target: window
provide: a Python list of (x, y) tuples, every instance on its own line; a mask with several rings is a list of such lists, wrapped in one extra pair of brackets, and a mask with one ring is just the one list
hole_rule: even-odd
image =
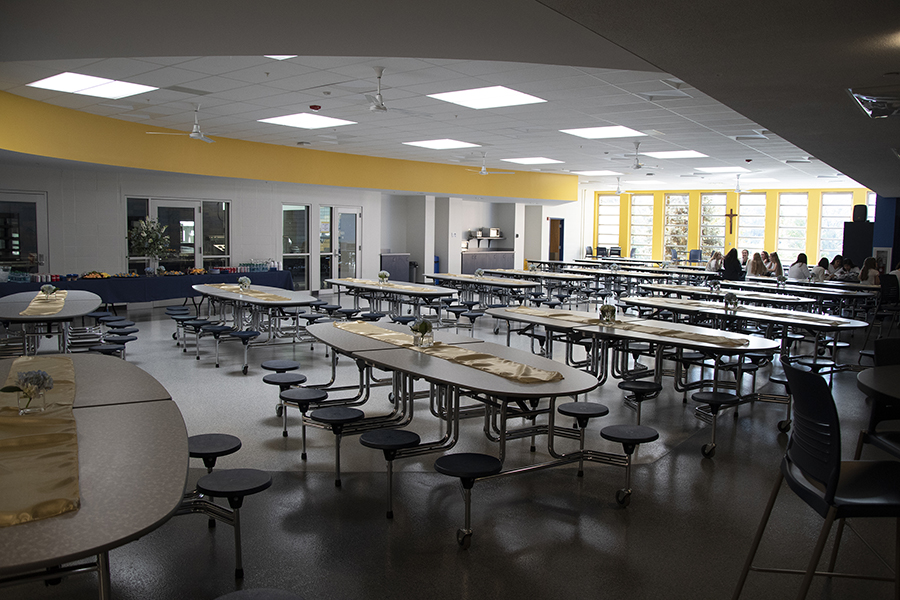
[(202, 240), (203, 265), (206, 269), (222, 266), (228, 266), (230, 259), (230, 203), (218, 201), (202, 201)]
[(810, 263), (817, 262), (818, 258), (825, 256), (830, 259), (835, 255), (842, 253), (844, 223), (852, 220), (853, 202), (852, 192), (824, 192), (822, 196), (822, 203), (820, 219), (819, 247), (817, 257), (809, 257)]
[(667, 194), (665, 198), (664, 248), (664, 256), (667, 260), (672, 254), (672, 250), (676, 251), (679, 259), (684, 259), (688, 254), (689, 201), (689, 196), (685, 194)]
[(711, 256), (715, 251), (724, 253), (726, 226), (726, 194), (702, 194), (700, 204), (701, 213), (700, 218), (700, 247), (703, 256)]
[(876, 208), (876, 201), (877, 197), (876, 193), (872, 192), (867, 192), (867, 220), (874, 222), (875, 218)]
[(283, 223), (282, 250), (284, 269), (291, 271), (295, 290), (309, 290), (309, 242), (309, 206), (283, 205)]
[(755, 253), (764, 251), (765, 245), (766, 194), (755, 194), (745, 193), (739, 195), (738, 206), (738, 216), (737, 229), (738, 235), (737, 244), (738, 250), (747, 249), (751, 256)]
[(808, 194), (804, 193), (780, 193), (778, 227), (777, 250), (784, 265), (792, 264), (797, 254), (806, 251), (806, 232), (808, 205)]
[(596, 245), (608, 247), (615, 246), (620, 246), (619, 234), (620, 218), (620, 195), (599, 195), (597, 209), (597, 240)]
[(654, 198), (652, 194), (632, 195), (631, 206), (630, 243), (634, 258), (652, 259), (653, 233), (653, 216)]

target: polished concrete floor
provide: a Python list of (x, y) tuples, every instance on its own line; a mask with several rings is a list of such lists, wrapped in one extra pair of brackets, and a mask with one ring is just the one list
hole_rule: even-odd
[[(642, 423), (659, 429), (662, 439), (639, 448), (630, 506), (622, 509), (613, 498), (624, 483), (623, 468), (588, 463), (584, 478), (576, 478), (576, 465), (477, 482), (473, 495), (473, 537), (470, 549), (460, 550), (454, 534), (463, 521), (463, 502), (458, 481), (433, 471), (434, 454), (395, 462), (393, 521), (385, 518), (385, 465), (380, 451), (363, 448), (355, 437), (345, 438), (342, 448), (343, 487), (333, 484), (334, 436), (325, 430), (309, 430), (309, 460), (301, 461), (299, 415), (291, 410), (286, 439), (275, 411), (277, 389), (262, 383), (261, 361), (277, 358), (298, 360), (311, 383), (327, 381), (331, 365), (322, 345), (284, 344), (251, 348), (249, 373), (241, 373), (242, 355), (240, 344), (222, 344), (221, 368), (215, 369), (211, 341), (204, 338), (197, 361), (192, 342), (184, 353), (172, 340), (173, 323), (157, 308), (127, 312), (140, 329), (138, 341), (128, 344), (128, 359), (162, 381), (182, 410), (189, 434), (220, 432), (236, 434), (244, 443), (239, 453), (220, 459), (217, 468), (250, 467), (268, 470), (274, 479), (271, 489), (247, 498), (242, 511), (245, 579), (235, 581), (232, 529), (222, 525), (210, 531), (202, 515), (176, 517), (143, 538), (110, 552), (114, 599), (176, 598), (212, 599), (240, 588), (281, 588), (307, 599), (427, 598), (432, 599), (610, 598), (657, 599), (730, 598), (776, 474), (787, 436), (776, 429), (785, 407), (764, 403), (742, 406), (736, 420), (729, 410), (720, 417), (716, 457), (703, 459), (699, 449), (709, 439), (710, 427), (693, 416), (694, 405), (673, 390), (669, 379), (661, 396), (643, 406)], [(804, 568), (822, 519), (784, 487), (758, 557), (767, 566)], [(895, 522), (860, 520), (848, 524), (838, 560), (839, 571), (860, 570), (892, 578)], [(866, 399), (856, 388), (854, 371), (834, 376), (834, 393), (842, 420), (844, 457), (849, 458), (868, 411)], [(29, 584), (3, 589), (2, 598), (96, 598), (96, 577), (80, 574), (55, 585)], [(622, 392), (610, 381), (587, 398), (610, 406), (610, 415), (589, 424), (586, 446), (614, 452), (621, 449), (601, 439), (598, 432), (606, 424), (634, 422), (635, 413), (622, 405)], [(823, 578), (815, 582), (809, 598), (887, 598), (893, 593), (891, 583)], [(800, 579), (791, 576), (751, 573), (742, 598), (769, 600), (794, 597)], [(496, 445), (484, 438), (481, 419), (465, 419), (456, 451), (496, 452)], [(547, 461), (546, 447), (530, 453), (527, 439), (510, 443), (506, 468)], [(440, 434), (423, 398), (410, 428), (426, 438)], [(369, 416), (388, 412), (387, 388), (379, 388), (363, 408)], [(505, 343), (505, 334), (493, 336), (489, 317), (477, 322), (475, 336)], [(345, 384), (356, 381), (356, 366), (347, 359), (339, 361), (338, 379)], [(838, 359), (855, 364), (863, 335), (857, 334)], [(768, 366), (760, 372), (759, 386), (777, 393), (781, 389), (768, 383)], [(188, 477), (191, 484), (205, 471), (194, 460)], [(562, 440), (559, 449), (576, 449), (576, 441)], [(527, 340), (513, 336), (513, 345), (527, 348)], [(868, 448), (866, 458), (879, 456)]]

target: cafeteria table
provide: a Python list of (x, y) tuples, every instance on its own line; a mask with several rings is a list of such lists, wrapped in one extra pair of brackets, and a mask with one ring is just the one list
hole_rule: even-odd
[(502, 277), (477, 276), (465, 274), (437, 273), (433, 274), (426, 274), (425, 277), (432, 280), (438, 285), (455, 289), (459, 292), (460, 300), (474, 300), (477, 293), (479, 301), (484, 307), (491, 302), (484, 302), (483, 296), (496, 296), (503, 303), (508, 304), (513, 294), (519, 290), (530, 289), (541, 286), (539, 282), (531, 280)]
[[(233, 325), (237, 330), (248, 328), (255, 331), (266, 332), (267, 337), (264, 343), (272, 343), (276, 338), (289, 337), (292, 342), (300, 340), (301, 328), (297, 316), (284, 310), (308, 306), (317, 299), (306, 291), (296, 291), (251, 284), (250, 291), (266, 295), (262, 296), (244, 293), (233, 284), (199, 284), (191, 287), (205, 298), (213, 298), (219, 301), (220, 310), (219, 319), (224, 322), (226, 318), (224, 311), (226, 305), (234, 305)], [(294, 327), (292, 332), (283, 331), (280, 324), (281, 319), (294, 319)]]
[[(653, 292), (665, 295), (673, 295), (677, 297), (705, 298), (710, 299), (724, 300), (724, 295), (730, 291), (736, 295), (739, 301), (750, 303), (777, 306), (812, 306), (816, 301), (809, 297), (796, 295), (740, 290), (714, 290), (709, 287), (690, 285), (660, 284), (644, 284), (640, 287), (649, 292)], [(724, 288), (728, 282), (722, 282)]]
[(354, 297), (354, 307), (359, 309), (359, 298), (363, 297), (368, 299), (372, 311), (380, 312), (381, 302), (389, 303), (391, 314), (401, 315), (403, 303), (411, 305), (413, 314), (417, 319), (420, 315), (420, 309), (423, 304), (435, 308), (440, 320), (440, 299), (454, 296), (456, 292), (445, 287), (414, 283), (387, 281), (383, 283), (373, 280), (353, 278), (326, 279), (327, 284), (332, 285), (337, 291), (337, 303), (340, 304), (340, 297), (343, 288)]
[[(44, 296), (41, 292), (30, 291), (20, 292), (0, 297), (0, 322), (20, 323), (24, 329), (26, 353), (36, 353), (40, 338), (44, 335), (59, 335), (59, 352), (68, 352), (68, 339), (70, 323), (77, 317), (81, 317), (96, 310), (101, 304), (101, 297), (91, 292), (80, 290), (68, 290), (64, 304), (57, 313), (49, 315), (20, 315), (37, 296)], [(33, 340), (33, 346), (28, 342), (29, 338)]]
[[(77, 510), (49, 518), (0, 528), (0, 587), (27, 581), (38, 581), (76, 573), (95, 571), (99, 574), (99, 598), (110, 598), (109, 551), (134, 540), (157, 528), (169, 519), (181, 503), (188, 472), (188, 452), (187, 433), (181, 413), (164, 387), (148, 374), (132, 364), (117, 358), (88, 354), (69, 355), (75, 368), (76, 388), (73, 410), (77, 429), (81, 507)], [(5, 380), (13, 363), (13, 359), (0, 360), (0, 382)], [(97, 563), (81, 563), (56, 569), (59, 565), (94, 557)]]

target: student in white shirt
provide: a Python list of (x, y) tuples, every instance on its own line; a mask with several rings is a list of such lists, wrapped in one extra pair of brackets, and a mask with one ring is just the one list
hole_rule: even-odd
[(829, 271), (830, 263), (826, 257), (822, 257), (816, 267), (811, 270), (812, 279), (816, 282), (823, 282), (831, 277)]
[(858, 275), (860, 283), (871, 285), (880, 285), (880, 279), (876, 261), (874, 257), (869, 257), (864, 260), (862, 268)]
[(789, 279), (805, 280), (809, 279), (808, 259), (805, 253), (799, 253), (797, 259), (790, 267), (787, 275)]

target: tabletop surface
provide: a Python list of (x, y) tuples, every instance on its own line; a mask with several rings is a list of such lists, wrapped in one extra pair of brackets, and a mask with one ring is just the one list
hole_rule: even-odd
[(387, 294), (400, 295), (414, 297), (429, 297), (450, 296), (457, 292), (445, 287), (416, 283), (388, 281), (388, 285), (380, 285), (377, 281), (365, 280), (352, 281), (346, 278), (328, 279), (326, 283), (342, 287), (375, 291)]
[[(307, 329), (308, 333), (320, 341), (342, 353), (352, 355), (358, 352), (366, 351), (395, 349), (399, 346), (383, 341), (341, 329), (330, 322), (310, 325)], [(451, 344), (469, 344), (483, 342), (480, 339), (461, 335), (442, 330), (434, 330), (434, 337), (435, 341)], [(408, 325), (397, 323), (377, 323), (378, 327), (404, 333), (412, 333)]]
[(791, 304), (795, 305), (804, 304), (813, 304), (815, 300), (806, 296), (797, 296), (789, 294), (770, 293), (760, 291), (732, 290), (728, 289), (715, 292), (703, 287), (699, 286), (672, 284), (644, 284), (640, 286), (647, 291), (706, 297), (724, 298), (725, 293), (732, 292), (740, 299), (778, 304)]
[(592, 279), (592, 276), (548, 271), (527, 271), (519, 269), (484, 269), (485, 272), (491, 274), (495, 273), (507, 276), (514, 276), (534, 278), (554, 279), (580, 281)]
[(430, 279), (491, 287), (505, 287), (509, 288), (524, 287), (536, 287), (541, 284), (532, 280), (517, 279), (508, 277), (488, 278), (478, 278), (474, 276), (462, 276), (458, 274), (439, 273), (433, 274), (425, 274), (424, 276)]
[(876, 367), (861, 371), (857, 376), (857, 382), (858, 388), (874, 399), (885, 401), (900, 399), (900, 365), (892, 365), (888, 366)]
[(273, 294), (287, 299), (277, 300), (265, 299), (230, 291), (204, 284), (191, 286), (196, 291), (206, 295), (228, 300), (233, 300), (261, 306), (307, 306), (317, 299), (306, 291), (296, 291), (279, 288), (251, 284), (251, 290), (268, 294)]
[[(56, 565), (95, 555), (138, 538), (165, 522), (180, 505), (188, 470), (187, 432), (181, 413), (164, 388), (136, 367), (118, 358), (103, 356), (73, 356), (76, 376), (76, 397), (73, 411), (77, 426), (81, 506), (79, 510), (43, 520), (0, 528), (0, 576)], [(109, 385), (92, 379), (100, 368), (102, 362), (103, 378), (113, 382)], [(115, 397), (109, 392), (116, 386), (125, 391)], [(6, 374), (12, 359), (0, 361)]]
[(80, 290), (68, 290), (64, 306), (58, 313), (51, 315), (19, 315), (40, 292), (28, 291), (8, 295), (0, 298), (0, 320), (8, 321), (27, 322), (67, 321), (87, 314), (96, 310), (102, 304), (100, 296), (91, 292)]
[(793, 294), (809, 295), (818, 297), (841, 298), (869, 298), (875, 296), (873, 292), (862, 291), (853, 289), (846, 289), (815, 285), (786, 285), (781, 288), (776, 287), (777, 282), (754, 281), (722, 281), (721, 286), (726, 287), (735, 287), (753, 290), (764, 290), (770, 293)]

